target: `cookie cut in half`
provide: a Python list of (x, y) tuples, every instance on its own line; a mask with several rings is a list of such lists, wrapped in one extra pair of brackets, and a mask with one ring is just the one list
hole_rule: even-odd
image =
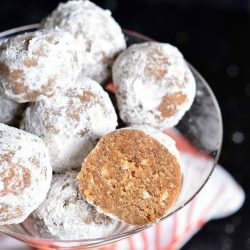
[(181, 185), (181, 175), (180, 164), (177, 157), (170, 152), (165, 146), (149, 135), (140, 130), (131, 128), (117, 130), (110, 133), (103, 137), (83, 162), (80, 174), (78, 175), (80, 192), (87, 201), (92, 204), (101, 212), (109, 216), (120, 220), (132, 225), (144, 225), (155, 222), (167, 214), (167, 213), (174, 203), (179, 193)]

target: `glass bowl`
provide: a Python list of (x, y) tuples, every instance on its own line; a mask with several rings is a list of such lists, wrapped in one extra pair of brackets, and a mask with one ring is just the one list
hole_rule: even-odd
[[(179, 134), (185, 138), (199, 156), (203, 157), (198, 166), (195, 177), (192, 177), (192, 182), (187, 181), (187, 177), (189, 170), (188, 164), (183, 167), (183, 179), (181, 191), (175, 204), (171, 210), (160, 221), (165, 220), (190, 202), (199, 192), (205, 185), (213, 171), (219, 156), (222, 143), (222, 122), (220, 110), (215, 97), (209, 86), (200, 74), (190, 65), (189, 66), (196, 80), (197, 86), (196, 94), (194, 102), (191, 108), (176, 127)], [(37, 234), (28, 219), (23, 224), (0, 226), (0, 231), (8, 235), (35, 247), (43, 249), (81, 249), (99, 247), (125, 238), (133, 235), (153, 225), (142, 226), (138, 227), (133, 226), (121, 226), (111, 235), (105, 237), (93, 239), (66, 240), (50, 239), (43, 238)], [(39, 25), (35, 24), (13, 29), (0, 33), (0, 40), (26, 32), (30, 32), (36, 30)], [(125, 30), (124, 31), (128, 45), (147, 41), (152, 39), (131, 31)]]

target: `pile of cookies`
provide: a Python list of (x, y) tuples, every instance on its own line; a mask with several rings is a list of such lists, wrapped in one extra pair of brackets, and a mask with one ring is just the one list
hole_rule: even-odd
[[(0, 45), (0, 225), (20, 223), (29, 218), (41, 237), (61, 239), (88, 239), (112, 235), (122, 223), (139, 226), (156, 222), (168, 213), (179, 195), (181, 184), (181, 164), (175, 142), (161, 131), (176, 125), (190, 108), (195, 97), (195, 80), (182, 55), (176, 48), (169, 44), (150, 42), (133, 45), (126, 49), (126, 41), (121, 29), (108, 10), (104, 10), (88, 0), (63, 2), (47, 17), (42, 21), (38, 30), (6, 39)], [(113, 78), (116, 99), (112, 101), (105, 89), (106, 83)], [(118, 115), (126, 126), (117, 125)]]

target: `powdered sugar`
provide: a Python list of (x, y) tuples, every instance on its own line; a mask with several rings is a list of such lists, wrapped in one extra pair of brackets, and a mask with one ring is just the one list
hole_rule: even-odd
[(10, 125), (18, 123), (19, 118), (20, 118), (24, 108), (24, 104), (20, 104), (13, 101), (8, 98), (3, 94), (1, 93), (1, 89), (0, 92), (0, 123), (10, 124)]
[(77, 55), (78, 46), (75, 40), (71, 34), (58, 29), (38, 31), (19, 35), (8, 39), (0, 45), (0, 81), (6, 95), (10, 98), (20, 103), (27, 102), (33, 102), (52, 95), (58, 87), (63, 87), (74, 81), (80, 70), (80, 65), (83, 59), (82, 59), (81, 55)]
[(128, 124), (146, 124), (162, 128), (172, 127), (176, 125), (190, 107), (193, 101), (195, 93), (195, 80), (180, 52), (174, 47), (168, 44), (153, 42), (147, 42), (140, 44), (135, 44), (119, 55), (113, 66), (113, 81), (116, 87), (116, 95), (121, 118)]
[(33, 212), (41, 203), (44, 200), (49, 189), (52, 176), (52, 169), (50, 164), (47, 150), (42, 141), (36, 136), (15, 128), (10, 127), (0, 123), (0, 203), (0, 225), (9, 224), (14, 224), (19, 223), (25, 220), (31, 212)]
[(23, 122), (21, 127), (25, 130), (35, 134), (42, 138), (49, 150), (52, 165), (54, 171), (59, 172), (71, 169), (80, 169), (83, 160), (101, 137), (115, 129), (117, 125), (117, 117), (113, 106), (107, 94), (98, 83), (88, 78), (80, 78), (73, 86), (63, 89), (51, 98), (36, 103), (30, 106), (25, 113)]
[(40, 235), (47, 238), (64, 239), (91, 239), (111, 235), (121, 223), (113, 220), (99, 213), (90, 205), (84, 200), (78, 190), (77, 179), (76, 181), (77, 172), (73, 171), (69, 171), (64, 174), (55, 174), (52, 181), (52, 185), (46, 200), (43, 203), (31, 216), (32, 222)]
[(126, 47), (125, 39), (120, 27), (116, 21), (111, 16), (110, 11), (104, 10), (93, 3), (89, 1), (70, 1), (66, 3), (60, 3), (56, 10), (41, 23), (41, 28), (53, 28), (58, 27), (69, 32), (74, 35), (81, 47), (79, 51), (85, 59), (82, 65), (82, 75), (87, 76), (101, 83), (109, 76), (109, 69), (116, 55)]

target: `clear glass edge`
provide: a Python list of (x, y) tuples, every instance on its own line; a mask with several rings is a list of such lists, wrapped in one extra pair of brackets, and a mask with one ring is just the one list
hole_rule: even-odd
[[(128, 232), (121, 233), (110, 236), (92, 239), (67, 240), (61, 240), (45, 239), (34, 236), (34, 237), (29, 236), (21, 234), (10, 232), (6, 230), (0, 230), (2, 232), (6, 234), (22, 241), (26, 240), (33, 244), (37, 241), (45, 241), (54, 245), (60, 245), (60, 243), (81, 243), (85, 247), (91, 247), (100, 244), (104, 239), (106, 243), (111, 243), (128, 237), (152, 226), (159, 222), (164, 220), (178, 211), (184, 207), (200, 192), (207, 182), (211, 176), (214, 170), (219, 158), (221, 152), (223, 137), (223, 127), (221, 111), (218, 104), (217, 100), (212, 90), (206, 81), (198, 71), (188, 62), (189, 67), (201, 78), (212, 97), (214, 103), (216, 107), (217, 112), (219, 116), (220, 123), (220, 144), (215, 158), (214, 159), (214, 164), (208, 176), (204, 182), (200, 187), (184, 204), (173, 211), (169, 214), (165, 216), (158, 221), (144, 226), (139, 227)], [(0, 37), (7, 36), (11, 34), (27, 30), (36, 29), (39, 27), (39, 24), (33, 24), (29, 25), (23, 26), (11, 29), (6, 31), (0, 32)], [(140, 34), (136, 32), (125, 29), (123, 29), (124, 33), (141, 38), (147, 40), (154, 40), (146, 36)], [(88, 242), (90, 244), (84, 244)]]

